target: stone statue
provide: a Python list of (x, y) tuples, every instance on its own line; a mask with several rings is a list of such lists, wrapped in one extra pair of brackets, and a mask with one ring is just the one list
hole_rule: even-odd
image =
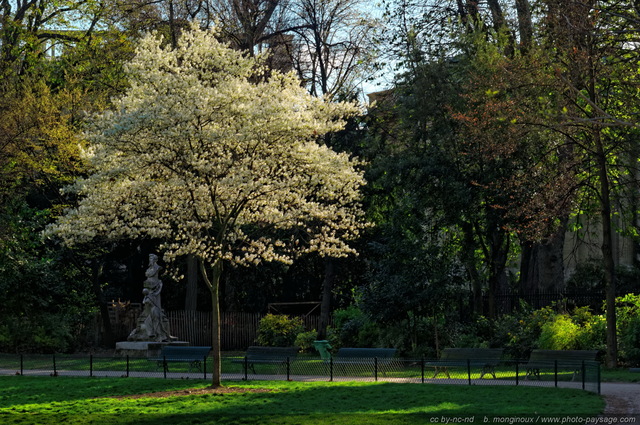
[(143, 301), (143, 311), (137, 321), (137, 326), (128, 337), (128, 341), (152, 341), (156, 342), (171, 341), (177, 338), (170, 336), (168, 321), (161, 307), (161, 296), (162, 282), (158, 277), (161, 267), (157, 264), (158, 258), (156, 254), (149, 254), (149, 265), (145, 273), (146, 278), (143, 291), (144, 296)]

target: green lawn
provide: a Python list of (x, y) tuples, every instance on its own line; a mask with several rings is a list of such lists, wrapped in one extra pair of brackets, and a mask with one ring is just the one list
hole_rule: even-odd
[(436, 417), (439, 423), (448, 418), (482, 423), (484, 416), (595, 416), (603, 410), (604, 402), (600, 396), (580, 390), (501, 386), (468, 386), (349, 382), (350, 383), (264, 381), (226, 382), (226, 386), (252, 388), (269, 388), (269, 392), (188, 395), (163, 398), (131, 398), (115, 399), (110, 396), (138, 394), (160, 391), (207, 387), (207, 383), (203, 381), (119, 378), (97, 378), (0, 376), (0, 424), (43, 424), (63, 422), (67, 424), (196, 424), (409, 424), (433, 423)]
[(640, 382), (640, 372), (631, 372), (626, 366), (625, 368), (609, 369), (602, 367), (601, 370), (601, 378), (602, 382), (626, 382), (631, 383), (636, 382)]

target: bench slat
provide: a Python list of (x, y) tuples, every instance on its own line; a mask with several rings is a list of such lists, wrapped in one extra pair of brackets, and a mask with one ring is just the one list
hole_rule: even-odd
[(435, 373), (431, 379), (435, 378), (438, 374), (443, 373), (450, 379), (448, 367), (479, 367), (483, 369), (479, 379), (482, 379), (487, 372), (496, 378), (495, 371), (495, 367), (500, 363), (503, 352), (503, 348), (445, 348), (441, 354), (440, 360), (426, 363), (426, 365), (435, 368)]
[(278, 347), (256, 346), (248, 347), (244, 358), (240, 359), (233, 359), (232, 363), (242, 363), (245, 374), (247, 373), (247, 368), (251, 368), (255, 374), (254, 364), (276, 364), (280, 365), (285, 363), (289, 360), (293, 359), (297, 357), (298, 347)]
[(366, 357), (370, 358), (377, 357), (382, 358), (386, 358), (393, 357), (396, 352), (396, 348), (340, 348), (335, 356), (344, 358), (349, 357), (366, 358)]
[(203, 346), (175, 346), (167, 345), (162, 347), (160, 355), (156, 357), (148, 358), (149, 361), (156, 361), (159, 368), (162, 364), (168, 371), (168, 367), (167, 363), (172, 362), (189, 362), (189, 372), (193, 366), (201, 369), (201, 363), (209, 354), (211, 347)]
[(573, 375), (572, 380), (575, 380), (576, 375), (580, 372), (583, 362), (595, 362), (599, 350), (550, 350), (536, 349), (531, 352), (529, 359), (526, 365), (526, 380), (531, 376), (535, 376), (541, 379), (540, 374), (540, 369), (547, 368), (557, 368), (565, 370), (573, 370)]

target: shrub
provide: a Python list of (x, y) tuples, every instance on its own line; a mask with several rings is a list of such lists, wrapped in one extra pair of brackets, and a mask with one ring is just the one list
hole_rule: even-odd
[(621, 350), (621, 354), (624, 359), (632, 365), (640, 365), (640, 317), (634, 317), (628, 321), (621, 331), (619, 341)]
[(504, 347), (506, 355), (513, 359), (527, 359), (532, 349), (537, 348), (542, 326), (553, 319), (556, 314), (552, 307), (547, 307), (537, 310), (531, 311), (526, 305), (522, 305), (523, 311), (508, 315), (503, 316), (496, 320), (495, 325), (495, 333), (492, 340), (490, 340), (490, 346), (497, 347)]
[(628, 294), (627, 295), (616, 299), (617, 305), (618, 329), (620, 354), (623, 360), (635, 365), (640, 364), (640, 295)]
[(315, 329), (311, 331), (302, 332), (297, 335), (295, 340), (294, 345), (300, 348), (300, 351), (304, 352), (308, 352), (314, 347), (313, 343), (317, 340), (318, 334)]
[(0, 351), (11, 352), (34, 353), (45, 353), (70, 352), (73, 348), (72, 325), (66, 316), (59, 314), (43, 314), (29, 319), (22, 317), (18, 318), (14, 317), (7, 321), (6, 325), (0, 327)]
[(303, 324), (301, 317), (295, 317), (291, 318), (286, 315), (279, 315), (267, 314), (260, 322), (258, 327), (257, 342), (263, 346), (277, 346), (284, 347), (293, 346), (298, 335), (305, 330)]
[(357, 306), (350, 306), (346, 308), (334, 311), (333, 318), (334, 325), (331, 330), (331, 336), (330, 340), (333, 347), (361, 347), (370, 346), (373, 340), (377, 339), (375, 326), (370, 320)]
[(606, 320), (604, 316), (592, 314), (587, 307), (582, 307), (574, 310), (571, 315), (572, 320), (580, 327), (576, 339), (577, 349), (596, 349), (601, 350), (605, 349), (606, 343)]
[(8, 326), (4, 325), (0, 325), (0, 351), (12, 351), (8, 349), (11, 345), (12, 337)]
[(562, 350), (576, 349), (578, 345), (578, 335), (580, 331), (580, 327), (567, 315), (558, 315), (553, 320), (542, 325), (541, 332), (538, 342), (538, 346), (543, 349)]
[[(485, 348), (489, 348), (495, 332), (495, 322), (484, 316), (478, 316), (474, 322), (465, 324), (459, 324), (459, 325), (449, 329), (447, 333), (450, 335), (450, 345), (454, 347)], [(504, 345), (499, 344), (501, 348)]]

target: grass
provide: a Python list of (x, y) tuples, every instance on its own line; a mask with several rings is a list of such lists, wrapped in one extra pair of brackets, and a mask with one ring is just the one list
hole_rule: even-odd
[(622, 368), (610, 369), (603, 367), (601, 369), (601, 378), (602, 382), (616, 382), (631, 383), (640, 382), (640, 372), (632, 372), (627, 368)]
[(56, 377), (0, 376), (0, 424), (46, 424), (63, 422), (67, 424), (196, 424), (314, 424), (411, 424), (432, 423), (435, 418), (453, 418), (480, 423), (485, 417), (506, 416), (573, 416), (590, 417), (598, 414), (605, 408), (601, 396), (581, 390), (525, 387), (433, 385), (360, 382), (336, 383), (325, 382), (235, 381), (225, 382), (227, 386), (251, 388), (269, 388), (269, 392), (186, 395), (161, 398), (108, 398), (114, 396), (207, 387), (207, 382), (182, 380)]

